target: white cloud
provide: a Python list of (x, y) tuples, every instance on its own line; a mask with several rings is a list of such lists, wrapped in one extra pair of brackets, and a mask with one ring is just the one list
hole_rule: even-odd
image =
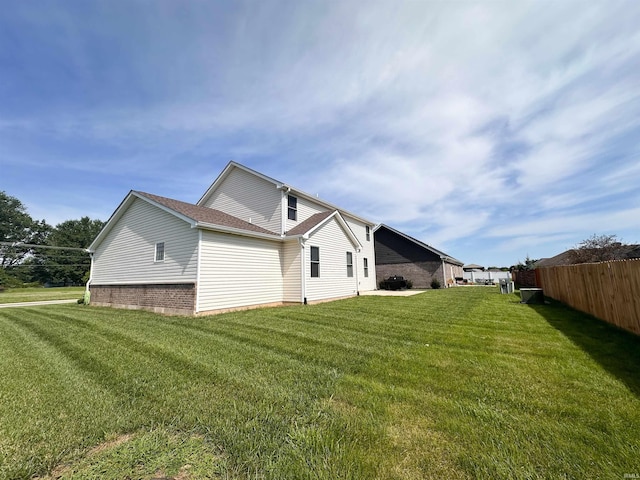
[[(466, 239), (488, 235), (499, 245), (553, 244), (598, 225), (614, 228), (632, 224), (635, 211), (583, 213), (590, 204), (638, 187), (640, 172), (636, 167), (640, 152), (635, 139), (640, 128), (640, 75), (635, 65), (640, 61), (640, 7), (630, 2), (494, 3), (422, 2), (347, 2), (321, 3), (164, 4), (150, 12), (135, 9), (123, 17), (124, 4), (108, 3), (88, 19), (69, 14), (50, 17), (66, 33), (57, 40), (70, 65), (79, 69), (79, 87), (105, 89), (105, 100), (98, 94), (83, 103), (47, 102), (37, 117), (25, 111), (0, 117), (0, 141), (17, 129), (30, 139), (47, 132), (60, 143), (84, 144), (80, 152), (44, 148), (24, 158), (20, 144), (5, 146), (2, 153), (28, 164), (54, 162), (65, 168), (104, 174), (114, 170), (128, 176), (143, 173), (148, 180), (172, 187), (162, 176), (171, 169), (174, 190), (184, 192), (199, 182), (187, 178), (194, 173), (215, 176), (227, 160), (247, 161), (252, 167), (376, 220), (386, 222), (435, 245), (463, 248)], [(118, 47), (96, 65), (90, 46), (105, 48), (111, 43)]]

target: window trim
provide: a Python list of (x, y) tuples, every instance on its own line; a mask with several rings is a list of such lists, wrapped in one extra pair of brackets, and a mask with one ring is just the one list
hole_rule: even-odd
[[(163, 263), (166, 255), (165, 243), (164, 241), (162, 242), (155, 242), (154, 257), (154, 263)], [(161, 258), (159, 258), (159, 253), (161, 254)]]
[(353, 274), (353, 253), (348, 251), (346, 253), (346, 257), (347, 277), (351, 279), (354, 275)]
[(287, 216), (288, 220), (297, 221), (297, 200), (298, 200), (296, 196), (289, 194), (287, 196)]
[[(310, 278), (320, 278), (320, 251), (319, 253), (320, 248), (317, 246), (310, 246)], [(316, 275), (314, 275), (314, 265), (316, 265)], [(314, 260), (314, 250), (316, 253), (316, 260)]]
[(364, 277), (369, 277), (369, 271), (368, 258), (363, 258), (364, 273)]

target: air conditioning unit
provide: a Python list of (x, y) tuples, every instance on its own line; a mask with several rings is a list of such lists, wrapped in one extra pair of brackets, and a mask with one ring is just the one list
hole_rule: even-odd
[(544, 304), (544, 300), (543, 289), (539, 288), (520, 288), (521, 299), (521, 303), (530, 304)]
[(504, 279), (500, 279), (500, 290), (501, 294), (509, 294), (514, 292), (514, 282), (509, 280), (510, 279), (502, 278)]

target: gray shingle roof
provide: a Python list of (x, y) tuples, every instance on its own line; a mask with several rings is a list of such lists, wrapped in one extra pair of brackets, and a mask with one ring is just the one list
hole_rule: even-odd
[(291, 236), (302, 235), (304, 234), (316, 226), (332, 214), (335, 212), (329, 211), (321, 212), (313, 215), (293, 228), (287, 232), (287, 236)]
[(197, 222), (224, 227), (228, 227), (253, 232), (274, 235), (278, 234), (218, 210), (200, 206), (144, 192), (134, 191), (138, 195), (145, 197)]

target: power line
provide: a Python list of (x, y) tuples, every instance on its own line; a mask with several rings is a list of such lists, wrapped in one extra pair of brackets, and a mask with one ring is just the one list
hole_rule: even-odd
[(14, 247), (14, 248), (18, 247), (41, 248), (62, 250), (81, 251), (85, 253), (89, 253), (87, 249), (75, 247), (64, 247), (44, 245), (27, 244), (19, 242), (12, 243), (10, 242), (0, 242), (0, 245), (5, 246)]

